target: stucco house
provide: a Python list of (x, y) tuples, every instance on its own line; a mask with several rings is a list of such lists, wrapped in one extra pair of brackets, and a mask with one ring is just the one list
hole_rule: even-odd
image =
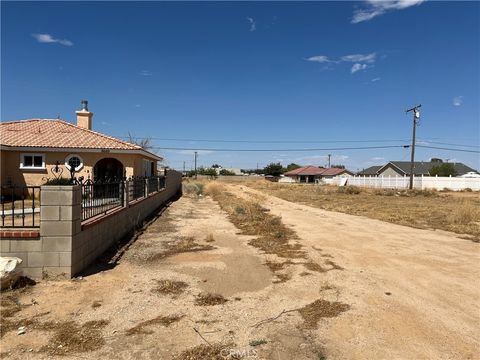
[[(92, 130), (92, 121), (93, 113), (88, 110), (88, 101), (82, 101), (83, 106), (82, 110), (76, 112), (76, 124), (57, 119), (34, 119), (4, 122), (0, 123), (0, 180), (2, 185), (40, 185), (60, 174), (65, 178), (70, 178), (70, 169), (74, 168), (76, 177), (82, 176), (86, 179), (109, 179), (134, 176), (152, 176), (157, 174), (157, 162), (163, 159), (139, 146)], [(57, 167), (58, 171), (55, 175), (53, 170)]]
[(354, 174), (348, 170), (344, 169), (336, 168), (321, 168), (314, 166), (309, 165), (302, 167), (296, 169), (285, 173), (284, 176), (292, 178), (295, 182), (306, 183), (314, 183), (318, 180), (325, 178), (332, 178), (336, 176), (351, 176)]

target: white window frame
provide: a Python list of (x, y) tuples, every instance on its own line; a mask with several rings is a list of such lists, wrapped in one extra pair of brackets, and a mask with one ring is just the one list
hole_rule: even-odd
[[(20, 169), (27, 170), (46, 170), (45, 158), (45, 154), (37, 153), (21, 153), (20, 156)], [(32, 164), (34, 164), (33, 157), (36, 156), (41, 156), (42, 158), (42, 165), (41, 167), (29, 166), (24, 166), (24, 158), (27, 156), (31, 156), (32, 158)]]
[(76, 157), (79, 158), (80, 162), (80, 165), (75, 168), (75, 172), (77, 172), (81, 170), (83, 168), (84, 164), (83, 158), (80, 155), (76, 154), (69, 154), (65, 159), (65, 166), (69, 171), (71, 170), (71, 166), (69, 165), (69, 161), (72, 157)]

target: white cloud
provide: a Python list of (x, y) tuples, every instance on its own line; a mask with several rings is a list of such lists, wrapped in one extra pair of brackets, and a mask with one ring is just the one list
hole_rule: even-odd
[(151, 71), (147, 70), (142, 70), (140, 73), (140, 75), (145, 76), (151, 76), (153, 75)]
[(383, 157), (372, 157), (371, 160), (375, 161), (379, 161), (384, 160), (386, 159)]
[(463, 96), (457, 96), (455, 97), (454, 97), (452, 101), (454, 106), (461, 106), (463, 103)]
[(251, 17), (248, 17), (246, 18), (250, 24), (250, 31), (252, 32), (256, 30), (256, 24), (255, 20)]
[(142, 106), (139, 104), (135, 104), (134, 107), (139, 108)]
[(346, 55), (341, 57), (341, 61), (350, 62), (355, 62), (374, 63), (376, 60), (376, 53), (372, 53), (368, 54), (358, 54)]
[(325, 55), (319, 55), (308, 57), (303, 60), (320, 63), (327, 63), (326, 68), (331, 69), (332, 65), (344, 62), (351, 62), (355, 63), (350, 70), (352, 74), (358, 71), (367, 69), (369, 67), (373, 66), (377, 58), (377, 55), (374, 51), (373, 53), (363, 54), (352, 54), (341, 56), (338, 60), (332, 59)]
[(376, 82), (380, 80), (382, 78), (378, 77), (373, 79), (372, 78), (371, 82)]
[(312, 56), (305, 59), (305, 60), (315, 62), (322, 63), (326, 63), (331, 62), (327, 56), (323, 55), (318, 55), (316, 56)]
[(364, 2), (364, 7), (354, 10), (353, 16), (351, 22), (355, 24), (361, 22), (368, 21), (376, 17), (384, 14), (391, 11), (400, 10), (413, 6), (419, 5), (426, 0), (368, 0)]
[(365, 64), (355, 63), (350, 70), (352, 74), (357, 72), (361, 70), (364, 70), (369, 66)]
[(69, 40), (65, 39), (57, 39), (52, 36), (53, 35), (47, 34), (32, 34), (33, 37), (40, 43), (58, 43), (64, 46), (73, 46), (73, 42)]

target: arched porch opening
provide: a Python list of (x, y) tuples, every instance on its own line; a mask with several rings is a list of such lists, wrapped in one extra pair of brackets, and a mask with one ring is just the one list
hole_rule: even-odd
[(124, 175), (124, 167), (122, 163), (118, 160), (114, 158), (103, 158), (96, 163), (93, 170), (93, 177), (95, 181), (118, 181), (122, 179)]

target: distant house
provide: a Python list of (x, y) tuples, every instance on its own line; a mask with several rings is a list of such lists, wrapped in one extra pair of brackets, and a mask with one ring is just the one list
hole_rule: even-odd
[(55, 119), (35, 119), (4, 122), (0, 123), (0, 151), (1, 177), (0, 181), (2, 185), (41, 185), (48, 179), (60, 176), (66, 178), (70, 178), (70, 170), (74, 168), (76, 177), (81, 177), (102, 180), (116, 179), (133, 176), (152, 176), (157, 174), (157, 162), (162, 158), (150, 152), (135, 144), (117, 139), (92, 130), (92, 113), (87, 110), (87, 101), (83, 101), (83, 110), (76, 111), (77, 119), (76, 125), (63, 120)]
[(361, 171), (356, 173), (356, 175), (363, 176), (377, 176), (378, 174), (378, 169), (379, 171), (382, 167), (381, 165), (379, 166), (372, 166)]
[[(377, 169), (377, 176), (410, 176), (410, 171), (411, 163), (408, 161), (392, 161)], [(414, 176), (420, 176), (422, 175), (427, 176), (431, 176), (430, 171), (433, 167), (438, 166), (442, 164), (442, 160), (435, 160), (437, 161), (421, 162), (414, 162)], [(457, 172), (457, 176), (463, 175), (469, 172), (476, 172), (475, 170), (462, 163), (451, 163), (454, 167), (455, 171)]]
[(354, 174), (348, 170), (344, 169), (336, 168), (320, 168), (316, 166), (310, 166), (305, 166), (285, 173), (284, 176), (292, 178), (295, 182), (304, 183), (314, 183), (318, 180), (325, 178), (332, 178), (336, 176), (351, 176)]

